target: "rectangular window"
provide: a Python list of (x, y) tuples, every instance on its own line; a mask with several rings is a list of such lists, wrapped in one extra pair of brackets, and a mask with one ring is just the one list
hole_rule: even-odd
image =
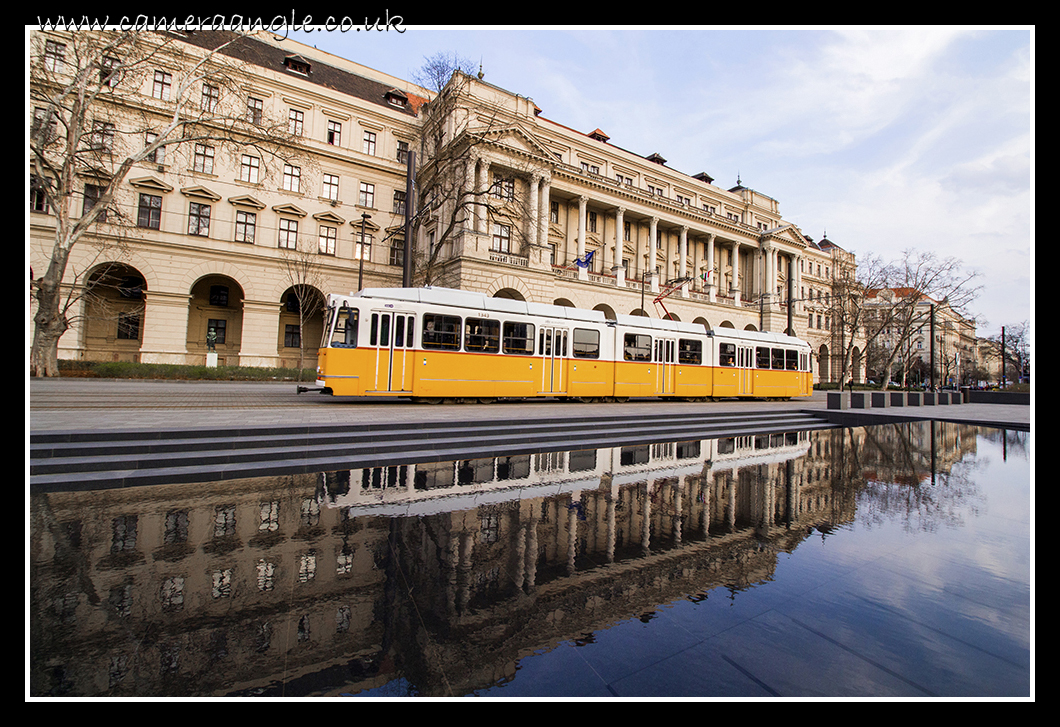
[(284, 167), (282, 188), (287, 191), (300, 192), (300, 167), (285, 164)]
[(211, 306), (222, 307), (228, 307), (229, 290), (227, 286), (221, 285), (212, 285), (210, 288), (210, 294), (209, 301)]
[(495, 223), (493, 226), (493, 244), (491, 248), (492, 251), (507, 253), (511, 253), (511, 226)]
[(784, 370), (785, 366), (785, 353), (783, 349), (777, 348), (771, 348), (771, 368), (774, 370)]
[(46, 41), (44, 56), (44, 65), (47, 70), (55, 72), (61, 71), (64, 61), (65, 45), (54, 41)]
[(119, 59), (112, 56), (104, 55), (101, 61), (100, 80), (102, 85), (113, 88), (117, 86), (121, 76), (119, 71), (120, 63)]
[(503, 326), (503, 352), (507, 354), (532, 355), (534, 351), (535, 326), (533, 324), (517, 322), (505, 322)]
[(331, 174), (323, 174), (323, 186), (322, 191), (325, 199), (337, 201), (339, 192), (339, 176)]
[(194, 148), (193, 161), (193, 171), (202, 173), (211, 174), (213, 173), (214, 152), (214, 147), (203, 144), (196, 144)]
[(799, 370), (799, 353), (795, 350), (785, 350), (785, 362), (787, 370)]
[(90, 148), (97, 151), (108, 152), (112, 151), (114, 146), (115, 125), (113, 123), (101, 121), (93, 121), (92, 128), (89, 139)]
[(729, 343), (719, 343), (719, 364), (724, 367), (736, 367), (736, 348), (735, 344)]
[(761, 369), (770, 369), (770, 349), (767, 347), (756, 347), (755, 360), (755, 367)]
[(363, 153), (374, 156), (376, 153), (376, 134), (373, 132), (365, 131), (363, 139)]
[(575, 358), (587, 358), (596, 359), (600, 357), (600, 334), (598, 330), (574, 328), (572, 339), (572, 353)]
[(188, 234), (200, 236), (208, 236), (211, 210), (211, 206), (193, 202), (190, 203), (189, 216)]
[(299, 348), (301, 347), (299, 326), (296, 324), (285, 324), (284, 347), (289, 348)]
[(559, 203), (554, 201), (550, 202), (550, 223), (559, 223)]
[(298, 220), (283, 219), (279, 219), (279, 236), (278, 247), (286, 249), (297, 249)]
[(397, 141), (397, 160), (401, 163), (407, 163), (408, 159), (409, 146), (407, 142), (403, 141)]
[(514, 180), (510, 178), (505, 178), (498, 176), (494, 178), (492, 188), (492, 195), (498, 198), (508, 200), (514, 199)]
[(591, 211), (587, 213), (587, 228), (588, 232), (597, 232), (597, 213)]
[(253, 244), (255, 240), (256, 222), (256, 213), (252, 213), (243, 211), (236, 211), (235, 241), (249, 243)]
[(260, 160), (257, 156), (243, 154), (241, 158), (240, 173), (240, 181), (253, 184), (257, 184), (259, 180), (260, 168)]
[(393, 266), (404, 266), (404, 239), (396, 239), (391, 243), (389, 255), (389, 264)]
[[(156, 150), (152, 152), (146, 157), (146, 161), (149, 162), (159, 164), (163, 164), (165, 159), (165, 145), (160, 145)], [(145, 132), (145, 146), (149, 145), (157, 140), (158, 134), (154, 132)]]
[(215, 344), (224, 344), (226, 341), (226, 319), (208, 319), (208, 330), (213, 329), (216, 335)]
[(374, 208), (374, 184), (366, 183), (360, 183), (359, 199), (358, 204), (363, 207)]
[(459, 350), (461, 339), (461, 321), (460, 317), (434, 314), (425, 314), (423, 320), (423, 330), (422, 347), (426, 349)]
[(327, 123), (327, 127), (326, 142), (330, 145), (340, 146), (341, 140), (341, 123), (329, 120)]
[(219, 104), (220, 91), (219, 87), (204, 83), (202, 88), (201, 109), (203, 112), (212, 113), (216, 112)]
[(261, 125), (263, 121), (263, 102), (260, 98), (249, 97), (247, 104), (247, 120), (254, 125)]
[(695, 339), (679, 339), (678, 346), (678, 360), (679, 364), (698, 365), (702, 363), (702, 341)]
[(406, 192), (403, 190), (395, 190), (393, 202), (393, 213), (399, 215), (405, 215)]
[(162, 198), (159, 196), (140, 193), (139, 198), (137, 224), (140, 227), (155, 229), (160, 229), (160, 222)]
[(118, 312), (117, 340), (139, 340), (140, 334), (140, 314), (137, 312)]
[[(102, 186), (86, 184), (84, 190), (84, 194), (82, 216), (86, 215), (97, 203), (104, 189)], [(105, 209), (98, 214), (97, 221), (105, 222), (107, 217)]]
[(466, 350), (474, 352), (495, 353), (500, 350), (500, 322), (492, 319), (466, 318), (465, 323), (465, 342)]
[(337, 228), (329, 226), (319, 226), (319, 253), (329, 255), (335, 255), (336, 250), (337, 232)]
[(354, 259), (359, 259), (370, 260), (373, 240), (373, 236), (366, 234), (362, 237), (358, 231), (355, 236), (355, 252)]
[(650, 362), (652, 359), (652, 345), (650, 336), (642, 334), (631, 334), (627, 333), (624, 337), (624, 360), (629, 361), (646, 361)]
[(172, 84), (172, 74), (162, 71), (155, 71), (152, 90), (152, 96), (157, 99), (167, 101), (170, 99)]
[(301, 110), (291, 109), (289, 113), (288, 132), (294, 136), (303, 136), (304, 120), (304, 114)]

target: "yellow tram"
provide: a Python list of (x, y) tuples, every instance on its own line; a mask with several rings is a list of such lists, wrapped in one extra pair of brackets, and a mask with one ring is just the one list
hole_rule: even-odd
[(810, 346), (800, 339), (782, 334), (720, 329), (708, 332), (701, 325), (626, 315), (606, 320), (603, 312), (489, 297), (479, 293), (439, 288), (402, 288), (394, 289), (366, 289), (355, 295), (329, 295), (324, 337), (319, 352), (317, 385), (336, 396), (399, 396), (425, 400), (553, 397), (597, 400), (622, 400), (633, 397), (715, 398), (724, 397), (785, 398), (811, 395)]

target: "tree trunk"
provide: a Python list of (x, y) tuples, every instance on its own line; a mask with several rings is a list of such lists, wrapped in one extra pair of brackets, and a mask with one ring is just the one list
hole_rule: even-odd
[(59, 339), (69, 327), (69, 323), (60, 311), (59, 301), (60, 291), (59, 286), (45, 277), (41, 279), (36, 295), (38, 306), (34, 319), (34, 331), (30, 355), (30, 375), (34, 377), (56, 377), (60, 376), (57, 360), (57, 352)]

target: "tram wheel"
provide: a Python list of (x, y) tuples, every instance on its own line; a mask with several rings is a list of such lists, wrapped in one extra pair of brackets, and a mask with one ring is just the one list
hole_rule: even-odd
[(416, 397), (414, 400), (418, 403), (436, 405), (443, 403), (443, 398), (439, 397)]

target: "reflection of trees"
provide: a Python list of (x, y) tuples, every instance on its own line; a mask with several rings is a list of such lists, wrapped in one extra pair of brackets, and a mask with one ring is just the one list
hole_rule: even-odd
[(851, 450), (852, 466), (858, 469), (861, 482), (857, 496), (858, 521), (869, 527), (880, 526), (889, 521), (900, 522), (906, 532), (933, 532), (942, 527), (958, 527), (964, 524), (965, 518), (978, 516), (985, 497), (973, 477), (981, 463), (966, 455), (974, 453), (977, 428), (952, 423), (922, 421), (896, 423), (886, 426), (869, 427), (863, 430), (861, 446)]

